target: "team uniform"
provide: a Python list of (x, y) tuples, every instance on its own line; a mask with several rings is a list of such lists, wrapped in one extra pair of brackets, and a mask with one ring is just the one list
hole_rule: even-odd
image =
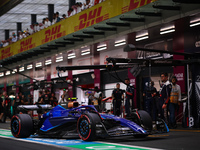
[(43, 97), (43, 103), (46, 104), (50, 104), (50, 98), (48, 94), (44, 94)]
[(179, 85), (175, 84), (176, 85), (172, 85), (171, 93), (170, 94), (170, 98), (169, 109), (170, 113), (169, 122), (172, 127), (175, 127), (176, 125), (175, 115), (175, 111), (178, 110), (179, 104), (180, 99), (181, 101), (181, 89)]
[(120, 116), (121, 112), (121, 102), (123, 98), (122, 99), (123, 91), (124, 90), (118, 89), (114, 89), (112, 93), (113, 97), (114, 97), (113, 102), (113, 109), (114, 115)]
[(3, 110), (4, 114), (3, 122), (6, 122), (6, 119), (8, 115), (11, 119), (10, 109), (11, 99), (7, 96), (3, 98), (5, 99), (3, 100), (4, 102), (4, 109), (3, 107), (4, 111)]
[(102, 93), (100, 92), (95, 92), (94, 97), (96, 100), (97, 98), (99, 109), (100, 112), (102, 109), (101, 103)]
[(168, 81), (164, 82), (166, 83), (161, 84), (161, 87), (159, 93), (160, 94), (159, 101), (159, 109), (158, 111), (160, 115), (160, 117), (166, 121), (168, 120), (166, 120), (167, 118), (166, 119), (167, 115), (167, 111), (166, 109), (162, 109), (163, 104), (168, 104), (171, 91), (172, 87), (171, 83)]
[(145, 95), (144, 100), (145, 109), (152, 117), (154, 121), (156, 118), (156, 106), (155, 102), (154, 93), (158, 92), (157, 91), (155, 87), (151, 86), (146, 86), (144, 92)]
[(129, 117), (131, 112), (130, 111), (130, 105), (131, 107), (130, 102), (131, 100), (132, 104), (132, 109), (134, 109), (134, 87), (130, 85), (127, 85), (126, 92), (125, 108), (125, 109), (127, 117), (128, 115)]

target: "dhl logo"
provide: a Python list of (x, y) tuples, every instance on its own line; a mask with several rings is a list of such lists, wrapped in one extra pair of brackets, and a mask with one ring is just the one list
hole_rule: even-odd
[(78, 26), (75, 27), (74, 30), (77, 31), (89, 26), (94, 25), (92, 24), (98, 23), (104, 20), (109, 19), (109, 14), (104, 14), (106, 15), (101, 16), (102, 8), (102, 6), (99, 7), (90, 11), (88, 12), (90, 13), (85, 13), (79, 16), (79, 21), (80, 21)]
[(10, 47), (3, 49), (1, 52), (1, 59), (4, 59), (13, 55), (13, 52), (11, 52), (11, 47)]
[(42, 44), (46, 43), (53, 40), (61, 37), (65, 35), (65, 31), (61, 32), (61, 25), (62, 24), (58, 25), (52, 28), (45, 31), (45, 39), (42, 40)]
[(130, 2), (129, 6), (126, 6), (122, 8), (122, 13), (124, 13), (137, 8), (145, 5), (150, 3), (154, 1), (157, 1), (155, 0), (130, 0)]
[(32, 43), (32, 37), (30, 38), (28, 38), (24, 40), (20, 43), (20, 49), (18, 51), (19, 53), (30, 49), (35, 47), (35, 43)]

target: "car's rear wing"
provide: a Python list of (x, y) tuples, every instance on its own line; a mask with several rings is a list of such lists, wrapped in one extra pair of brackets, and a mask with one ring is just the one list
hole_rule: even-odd
[(39, 110), (51, 110), (52, 108), (53, 107), (49, 104), (39, 104), (35, 105), (20, 105), (16, 108), (20, 111), (24, 111)]

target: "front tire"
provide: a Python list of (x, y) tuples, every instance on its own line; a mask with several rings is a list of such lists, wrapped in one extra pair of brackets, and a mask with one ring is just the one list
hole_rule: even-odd
[(80, 118), (78, 119), (77, 126), (78, 133), (80, 138), (85, 141), (92, 141), (96, 140), (97, 136), (96, 138), (96, 124), (101, 122), (101, 119), (99, 115), (95, 113), (85, 113), (87, 114), (82, 114)]
[(26, 138), (30, 136), (32, 134), (33, 130), (33, 122), (31, 117), (27, 114), (18, 114), (14, 116), (13, 116), (11, 120), (11, 131), (13, 136), (17, 138)]
[[(133, 117), (133, 121), (143, 128), (148, 131), (151, 131), (152, 129), (152, 119), (151, 117), (146, 111), (142, 110), (138, 110), (138, 111), (133, 113), (132, 115)], [(136, 138), (144, 138), (148, 136), (147, 134), (137, 134), (133, 136)]]

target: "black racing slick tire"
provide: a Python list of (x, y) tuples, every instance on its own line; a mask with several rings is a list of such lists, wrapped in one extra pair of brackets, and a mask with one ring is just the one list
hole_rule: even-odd
[(96, 124), (101, 122), (101, 118), (100, 118), (99, 114), (95, 113), (85, 113), (87, 114), (82, 114), (78, 120), (77, 124), (77, 128), (79, 136), (82, 140), (87, 141), (92, 141), (96, 140), (97, 136), (96, 138)]
[(140, 117), (141, 125), (145, 130), (151, 131), (152, 129), (152, 119), (148, 112), (147, 112), (143, 110), (138, 110), (138, 113)]
[[(153, 130), (152, 129), (152, 120), (151, 116), (145, 111), (143, 110), (139, 110), (137, 111), (138, 115), (134, 115), (137, 116), (137, 120), (136, 118), (137, 122), (136, 123), (146, 130), (149, 131)], [(137, 134), (133, 136), (136, 138), (144, 138), (148, 136), (147, 134)]]
[(33, 132), (33, 121), (31, 117), (27, 114), (18, 114), (14, 116), (13, 116), (11, 120), (11, 131), (13, 136), (17, 138), (26, 138), (30, 136)]

